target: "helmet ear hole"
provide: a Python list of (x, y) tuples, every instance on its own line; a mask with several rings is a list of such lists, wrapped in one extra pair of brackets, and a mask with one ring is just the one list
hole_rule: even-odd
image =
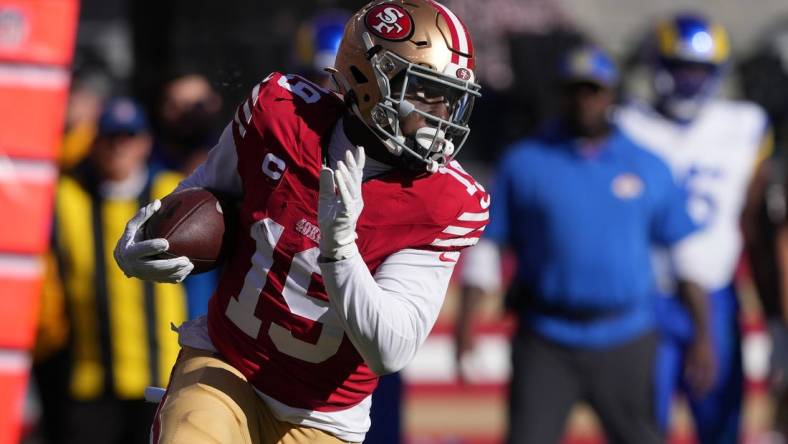
[(365, 94), (363, 98), (364, 102), (368, 102), (372, 99), (371, 98), (369, 94)]
[(356, 83), (361, 84), (368, 83), (368, 79), (355, 65), (351, 65), (350, 68), (351, 73), (353, 76)]

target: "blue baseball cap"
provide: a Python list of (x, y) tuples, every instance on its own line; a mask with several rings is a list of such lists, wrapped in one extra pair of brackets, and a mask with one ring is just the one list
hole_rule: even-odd
[(591, 82), (607, 88), (614, 88), (618, 81), (618, 71), (612, 58), (600, 48), (593, 46), (581, 46), (571, 50), (563, 57), (559, 71), (559, 74), (562, 80), (569, 83), (578, 82)]
[(136, 134), (149, 131), (149, 126), (147, 118), (141, 106), (131, 99), (126, 97), (120, 97), (111, 99), (107, 102), (99, 118), (98, 125), (98, 133), (101, 135), (124, 134)]

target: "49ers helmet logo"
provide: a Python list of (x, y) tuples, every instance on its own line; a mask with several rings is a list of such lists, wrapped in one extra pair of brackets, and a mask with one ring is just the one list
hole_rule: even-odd
[(383, 3), (373, 7), (365, 14), (365, 23), (367, 27), (371, 31), (377, 36), (384, 39), (394, 41), (402, 41), (408, 39), (413, 33), (414, 27), (412, 18), (408, 12), (400, 6), (392, 4)]
[(456, 70), (456, 76), (458, 79), (466, 81), (471, 80), (472, 76), (471, 72), (468, 69), (461, 67)]

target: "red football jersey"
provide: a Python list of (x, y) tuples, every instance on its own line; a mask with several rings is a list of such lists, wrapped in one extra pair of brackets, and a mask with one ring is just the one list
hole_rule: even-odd
[[(297, 76), (274, 73), (254, 88), (251, 97), (239, 107), (232, 129), (238, 157), (238, 170), (244, 191), (240, 217), (242, 230), (220, 280), (216, 295), (212, 298), (208, 314), (210, 338), (221, 354), (245, 375), (258, 390), (291, 407), (330, 412), (350, 408), (370, 396), (378, 381), (345, 335), (335, 311), (331, 310), (317, 263), (319, 234), (317, 211), (320, 168), (336, 123), (345, 111), (344, 102), (334, 94)], [(358, 248), (372, 274), (389, 255), (406, 248), (457, 251), (476, 242), (486, 224), (489, 195), (454, 162), (437, 173), (414, 178), (396, 170), (364, 182), (362, 189), (365, 206), (357, 225)]]

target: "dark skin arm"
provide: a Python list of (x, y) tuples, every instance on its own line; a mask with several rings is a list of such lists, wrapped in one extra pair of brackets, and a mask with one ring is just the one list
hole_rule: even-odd
[(743, 236), (746, 244), (753, 245), (757, 243), (757, 231), (758, 227), (757, 223), (758, 207), (764, 196), (765, 191), (768, 184), (769, 168), (769, 164), (765, 162), (760, 162), (751, 180), (747, 190), (745, 205), (742, 211), (740, 223), (741, 223)]
[(780, 292), (782, 321), (788, 326), (788, 224), (783, 223), (778, 229), (776, 240), (776, 251), (779, 270), (780, 282)]
[(696, 396), (702, 397), (712, 388), (715, 382), (717, 371), (709, 325), (709, 314), (708, 299), (704, 290), (698, 285), (689, 281), (679, 281), (678, 286), (678, 293), (679, 297), (690, 313), (693, 322), (695, 334), (686, 352), (684, 376), (689, 387)]
[(486, 292), (478, 287), (465, 285), (461, 290), (460, 295), (460, 303), (458, 309), (458, 315), (455, 324), (455, 360), (459, 382), (465, 384), (467, 380), (462, 367), (462, 359), (465, 354), (473, 349), (474, 342), (473, 329), (474, 318), (481, 300), (486, 296)]
[[(759, 204), (763, 201), (772, 165), (765, 161), (772, 153), (774, 144), (773, 133), (769, 129), (764, 137), (759, 155), (759, 163), (747, 190), (746, 201), (741, 218), (742, 230), (747, 248), (755, 248), (755, 253), (759, 248), (769, 248), (772, 246), (759, 246), (758, 225), (757, 217)], [(775, 228), (776, 232), (774, 245), (780, 282), (779, 281), (780, 290), (779, 295), (783, 321), (788, 325), (788, 225), (784, 222)]]

